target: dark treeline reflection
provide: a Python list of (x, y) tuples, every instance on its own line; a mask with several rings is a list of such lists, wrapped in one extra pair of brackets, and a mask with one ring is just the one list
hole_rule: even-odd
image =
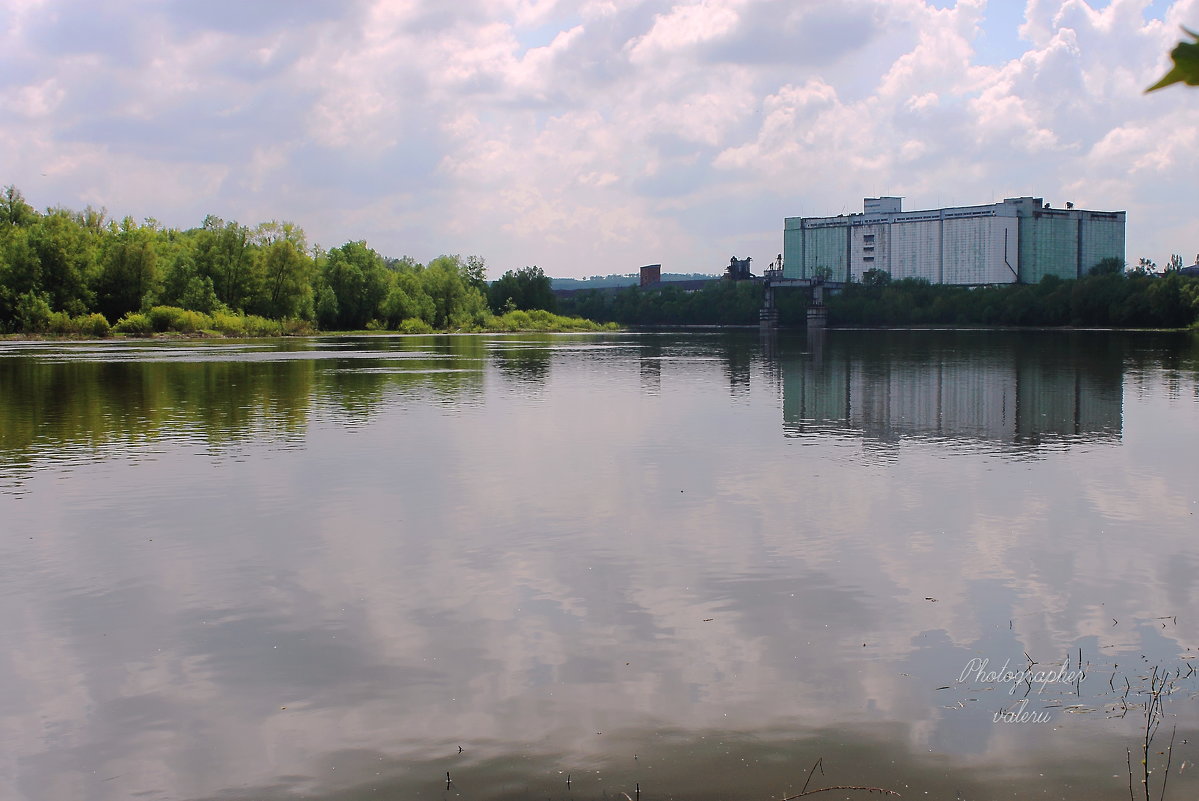
[(501, 339), (494, 342), (490, 350), (492, 362), (505, 378), (521, 385), (542, 385), (549, 379), (554, 340), (552, 335), (540, 334), (523, 334), (519, 338), (509, 340)]
[(70, 458), (109, 448), (151, 443), (166, 439), (193, 441), (214, 447), (243, 441), (300, 441), (318, 413), (335, 425), (361, 423), (389, 400), (445, 402), (480, 392), (486, 343), (475, 337), (430, 336), (388, 340), (334, 339), (306, 343), (310, 350), (289, 342), (278, 346), (212, 347), (195, 344), (130, 348), (56, 347), (16, 349), (0, 356), (0, 460), (11, 466), (29, 465), (33, 460)]
[(784, 429), (788, 436), (816, 431), (852, 432), (883, 442), (907, 436), (962, 438), (1034, 447), (1046, 440), (1119, 439), (1122, 433), (1122, 394), (1127, 374), (1132, 384), (1162, 372), (1173, 395), (1194, 393), (1199, 354), (1195, 336), (1086, 332), (831, 331), (811, 336), (795, 333), (765, 338), (752, 331), (562, 337), (538, 334), (499, 336), (345, 337), (265, 343), (158, 343), (19, 346), (0, 352), (0, 459), (11, 467), (75, 457), (106, 448), (172, 439), (217, 446), (239, 442), (302, 441), (316, 418), (329, 425), (362, 425), (387, 404), (436, 403), (450, 408), (481, 403), (488, 371), (506, 385), (524, 389), (549, 387), (556, 363), (587, 362), (601, 381), (604, 370), (628, 358), (638, 366), (642, 393), (656, 395), (681, 372), (703, 376), (717, 363), (732, 396), (743, 396), (760, 376), (773, 375), (782, 383)]
[(971, 439), (1033, 447), (1047, 441), (1114, 440), (1121, 438), (1124, 373), (1130, 365), (1162, 367), (1162, 353), (1179, 368), (1194, 363), (1193, 339), (1174, 337), (1171, 348), (1161, 349), (1164, 340), (1153, 342), (1154, 365), (1143, 363), (1145, 336), (1096, 332), (948, 332), (830, 331), (807, 338), (804, 351), (778, 347), (784, 398), (784, 428), (790, 435), (821, 430), (853, 431), (873, 439), (891, 441), (906, 436)]

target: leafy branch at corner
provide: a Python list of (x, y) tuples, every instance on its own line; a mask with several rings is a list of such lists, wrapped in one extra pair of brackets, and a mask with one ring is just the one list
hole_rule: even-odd
[(1181, 41), (1170, 54), (1175, 65), (1164, 77), (1145, 91), (1151, 92), (1179, 82), (1192, 86), (1199, 86), (1199, 33), (1183, 28), (1185, 32), (1196, 41), (1192, 42)]

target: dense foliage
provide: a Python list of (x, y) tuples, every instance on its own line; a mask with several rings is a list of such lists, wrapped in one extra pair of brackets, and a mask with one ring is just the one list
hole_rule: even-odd
[(636, 287), (612, 290), (585, 290), (560, 299), (559, 306), (564, 312), (596, 320), (611, 321), (627, 325), (742, 325), (757, 324), (762, 301), (762, 286), (756, 283), (714, 280), (698, 291), (690, 291), (667, 285), (660, 288), (643, 290)]
[[(106, 221), (104, 212), (55, 209), (37, 213), (11, 185), (0, 193), (0, 331), (104, 336), (111, 332), (131, 334), (207, 331), (236, 335), (302, 333), (318, 327), (328, 330), (390, 329), (413, 333), (434, 330), (512, 329), (521, 318), (532, 328), (583, 328), (586, 322), (554, 317), (514, 317), (503, 312), (525, 309), (553, 309), (549, 280), (537, 267), (504, 276), (494, 315), (489, 303), (484, 261), (476, 257), (440, 256), (425, 266), (409, 258), (385, 259), (362, 242), (350, 242), (327, 251), (309, 247), (302, 229), (288, 223), (270, 222), (251, 228), (210, 215), (198, 229), (166, 229), (154, 221)], [(515, 280), (519, 291), (507, 295)]]
[[(552, 289), (557, 290), (572, 290), (595, 289), (634, 286), (640, 285), (640, 276), (637, 272), (626, 274), (611, 274), (604, 276), (596, 275), (581, 279), (571, 278), (552, 278)], [(660, 278), (662, 282), (677, 282), (686, 281), (709, 280), (717, 276), (701, 273), (661, 273)]]
[[(1130, 327), (1175, 328), (1195, 324), (1199, 313), (1199, 280), (1172, 270), (1162, 275), (1124, 271), (1118, 262), (1096, 266), (1094, 274), (1076, 281), (1050, 277), (1035, 285), (1017, 284), (974, 288), (931, 284), (918, 278), (892, 281), (885, 272), (868, 275), (862, 283), (847, 284), (838, 295), (826, 294), (830, 325), (975, 325)], [(752, 325), (758, 322), (762, 299), (761, 283), (717, 280), (692, 293), (675, 287), (645, 290), (635, 288), (583, 291), (561, 298), (558, 308), (571, 314), (629, 325)], [(782, 289), (775, 291), (781, 325), (804, 325), (807, 305), (806, 291)]]
[(491, 284), (488, 291), (488, 297), (491, 308), (495, 311), (512, 310), (532, 310), (536, 309), (552, 311), (556, 308), (556, 299), (551, 288), (551, 279), (538, 267), (534, 266), (515, 271), (508, 271), (499, 279)]
[(841, 294), (827, 298), (831, 325), (962, 325), (1133, 327), (1184, 327), (1195, 323), (1199, 312), (1199, 280), (1172, 271), (1160, 276), (1132, 273), (1111, 272), (1068, 281), (1050, 275), (1033, 286), (1019, 284), (973, 288), (935, 285), (914, 278), (872, 285), (848, 284)]

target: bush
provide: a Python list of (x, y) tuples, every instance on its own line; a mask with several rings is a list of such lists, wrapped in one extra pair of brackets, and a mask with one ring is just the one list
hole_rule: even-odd
[(189, 310), (183, 310), (181, 314), (177, 316), (172, 325), (170, 330), (182, 333), (193, 333), (201, 330), (213, 328), (213, 319), (206, 314), (200, 312)]
[(149, 336), (155, 331), (150, 317), (146, 314), (129, 312), (122, 317), (113, 328), (113, 332), (136, 336)]
[(48, 323), (47, 330), (52, 333), (59, 334), (70, 334), (77, 333), (78, 329), (75, 321), (65, 312), (60, 311), (51, 313)]
[(289, 318), (282, 321), (281, 326), (281, 335), (286, 336), (309, 336), (315, 334), (315, 329), (310, 321), (296, 318)]
[(268, 319), (257, 315), (244, 315), (242, 318), (242, 327), (246, 334), (252, 336), (278, 336), (282, 334), (283, 330), (283, 326), (280, 321)]
[(107, 319), (104, 315), (97, 313), (93, 313), (88, 315), (78, 317), (71, 321), (78, 332), (88, 336), (100, 338), (109, 336), (111, 331), (111, 327)]
[(242, 336), (246, 334), (246, 320), (241, 316), (232, 314), (225, 312), (217, 311), (211, 315), (212, 328), (228, 336)]
[(14, 318), (17, 330), (26, 333), (46, 333), (49, 329), (52, 313), (46, 295), (30, 291), (19, 296), (16, 305)]
[(156, 332), (164, 332), (171, 330), (177, 317), (185, 311), (181, 308), (172, 306), (154, 306), (147, 312), (146, 316), (151, 321), (152, 329)]
[(492, 330), (513, 332), (522, 331), (586, 331), (619, 330), (619, 326), (615, 323), (600, 324), (583, 318), (558, 315), (544, 310), (515, 310), (498, 317), (490, 316), (485, 320), (485, 328)]
[(422, 318), (405, 318), (401, 323), (398, 330), (402, 333), (407, 334), (428, 334), (433, 332), (432, 326)]

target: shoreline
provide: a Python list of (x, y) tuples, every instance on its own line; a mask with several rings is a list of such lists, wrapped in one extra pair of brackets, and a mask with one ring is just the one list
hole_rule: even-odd
[[(675, 331), (713, 332), (762, 330), (759, 326), (746, 324), (696, 324), (690, 325), (628, 326), (589, 329), (555, 328), (456, 330), (440, 330), (418, 333), (384, 330), (349, 330), (317, 331), (299, 334), (229, 335), (211, 331), (189, 332), (158, 332), (148, 335), (116, 333), (103, 337), (74, 334), (0, 334), (0, 343), (183, 341), (297, 339), (338, 336), (343, 337), (407, 337), (487, 334), (491, 335), (540, 333), (553, 334), (656, 333)], [(1199, 327), (1161, 328), (1050, 326), (976, 326), (960, 325), (928, 325), (910, 326), (876, 325), (829, 326), (817, 331), (878, 331), (999, 332), (1114, 332), (1137, 333), (1199, 333)], [(814, 333), (802, 326), (768, 328), (764, 333)]]

